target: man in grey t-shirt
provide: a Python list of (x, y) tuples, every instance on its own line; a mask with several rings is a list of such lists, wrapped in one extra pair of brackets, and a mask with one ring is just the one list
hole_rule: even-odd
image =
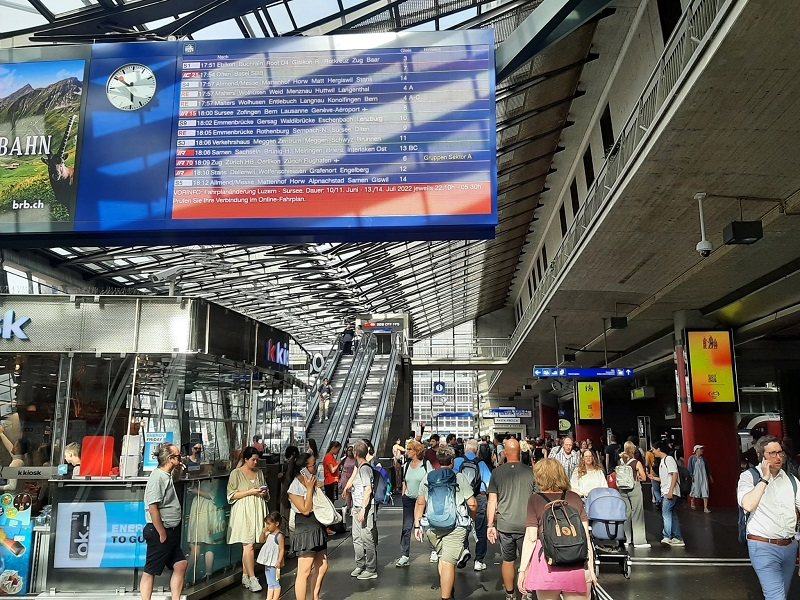
[(146, 561), (140, 583), (141, 600), (151, 600), (154, 578), (161, 575), (166, 566), (173, 571), (170, 581), (170, 588), (173, 600), (179, 600), (183, 591), (187, 560), (181, 548), (181, 508), (174, 485), (173, 478), (174, 473), (182, 468), (180, 451), (177, 446), (170, 444), (161, 444), (154, 453), (159, 465), (150, 475), (145, 489), (144, 498), (146, 508), (145, 517), (147, 522), (143, 534), (147, 547)]
[(528, 500), (534, 492), (535, 482), (532, 468), (521, 463), (520, 443), (513, 438), (506, 441), (505, 448), (506, 463), (499, 466), (493, 471), (488, 488), (487, 517), (487, 539), (494, 544), (500, 541), (502, 563), (501, 571), (506, 593), (506, 600), (515, 600), (515, 562), (522, 547), (526, 526)]

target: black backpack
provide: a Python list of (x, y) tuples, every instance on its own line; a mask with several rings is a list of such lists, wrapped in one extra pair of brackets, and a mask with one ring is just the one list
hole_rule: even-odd
[(480, 460), (474, 459), (473, 460), (465, 458), (460, 468), (460, 473), (462, 473), (472, 487), (473, 495), (477, 496), (481, 491), (482, 479), (480, 467)]
[(493, 468), (492, 455), (492, 451), (491, 446), (485, 443), (481, 443), (479, 446), (478, 453), (482, 462), (484, 462), (491, 471)]
[(584, 565), (588, 559), (588, 542), (585, 530), (578, 511), (566, 502), (566, 490), (559, 500), (552, 501), (543, 494), (539, 494), (547, 503), (542, 520), (539, 536), (541, 543), (541, 549), (548, 565), (562, 567)]
[(678, 481), (681, 497), (686, 498), (690, 495), (693, 481), (692, 475), (683, 463), (683, 461), (676, 461), (678, 472)]

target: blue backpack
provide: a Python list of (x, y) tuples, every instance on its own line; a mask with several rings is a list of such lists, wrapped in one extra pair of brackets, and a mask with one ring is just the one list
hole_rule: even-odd
[(373, 471), (373, 496), (377, 505), (389, 505), (393, 504), (392, 489), (390, 481), (390, 476), (387, 470), (382, 467), (376, 467), (370, 465)]
[[(748, 520), (751, 514), (744, 511), (744, 510), (740, 505), (738, 508), (738, 518), (739, 540), (741, 544), (747, 544), (747, 534), (746, 529)], [(761, 474), (757, 468), (750, 468), (748, 471), (752, 477), (754, 487), (758, 483), (761, 478)], [(789, 476), (792, 486), (795, 497), (797, 493), (797, 480), (793, 475), (789, 474)]]
[(456, 493), (458, 489), (456, 474), (452, 469), (438, 469), (429, 472), (427, 476), (428, 494), (427, 508), (425, 514), (429, 528), (437, 530), (453, 530), (457, 526), (458, 512), (456, 501)]

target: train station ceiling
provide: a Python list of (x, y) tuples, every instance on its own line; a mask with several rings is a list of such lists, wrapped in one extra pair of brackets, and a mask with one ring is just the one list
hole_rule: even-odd
[[(590, 50), (597, 20), (592, 20), (533, 58), (497, 85), (498, 205), (499, 222), (494, 240), (425, 241), (245, 246), (63, 247), (39, 250), (58, 268), (69, 267), (81, 271), (97, 289), (119, 288), (123, 293), (166, 294), (171, 284), (155, 274), (170, 268), (179, 292), (217, 301), (289, 331), (301, 342), (317, 341), (339, 330), (344, 322), (358, 313), (409, 312), (415, 337), (422, 337), (505, 307), (515, 272), (542, 205), (540, 200), (557, 154), (565, 149), (560, 144), (562, 130), (572, 124), (568, 118), (572, 101), (582, 94), (579, 83), (583, 66), (598, 57)], [(10, 45), (175, 39), (217, 39), (480, 28), (493, 27), (499, 44), (537, 8), (542, 0), (127, 0), (0, 0), (0, 45)]]

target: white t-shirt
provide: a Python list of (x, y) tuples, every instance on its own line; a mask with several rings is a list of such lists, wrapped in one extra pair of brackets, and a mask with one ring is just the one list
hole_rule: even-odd
[[(307, 494), (307, 489), (305, 485), (300, 482), (297, 478), (294, 478), (287, 491), (289, 495), (290, 494), (296, 495), (302, 497), (304, 500)], [(290, 505), (291, 511), (296, 513), (300, 512), (296, 508), (293, 502), (290, 501)]]
[[(659, 468), (659, 476), (661, 480), (661, 491), (662, 495), (667, 496), (669, 492), (672, 482), (672, 474), (678, 473), (677, 461), (671, 456), (666, 456), (661, 462)], [(673, 496), (680, 496), (680, 486), (678, 481), (673, 490)]]

